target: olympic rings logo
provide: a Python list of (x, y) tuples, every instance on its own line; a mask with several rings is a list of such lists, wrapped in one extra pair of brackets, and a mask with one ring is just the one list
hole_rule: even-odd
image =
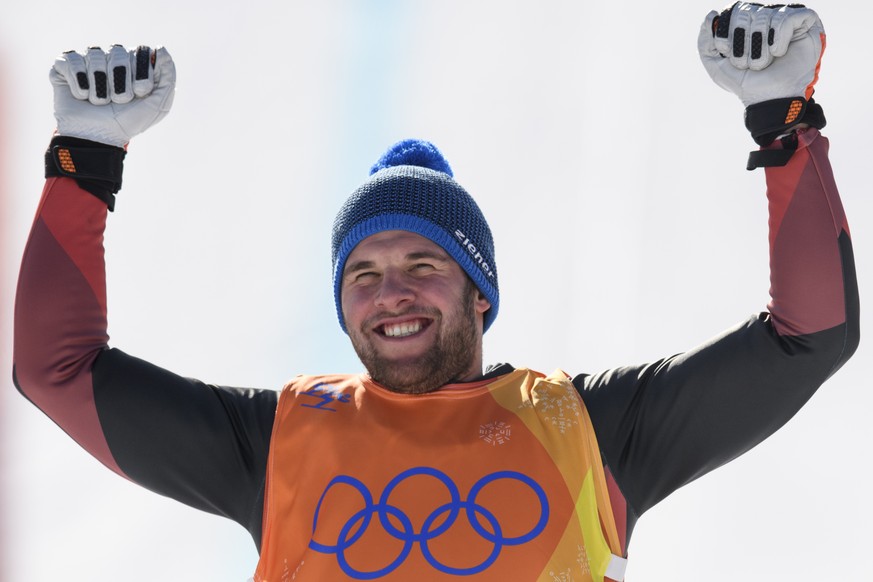
[[(498, 557), (503, 547), (521, 545), (534, 539), (544, 530), (549, 518), (549, 505), (544, 489), (530, 477), (516, 471), (499, 471), (486, 475), (473, 485), (466, 500), (462, 500), (457, 486), (444, 472), (428, 467), (417, 467), (402, 472), (388, 483), (377, 504), (366, 485), (353, 477), (341, 475), (332, 479), (319, 499), (313, 519), (313, 537), (308, 544), (311, 549), (320, 553), (335, 554), (339, 566), (348, 577), (361, 580), (373, 579), (390, 574), (405, 561), (416, 543), (429, 564), (441, 572), (459, 576), (477, 574), (491, 566)], [(526, 533), (512, 537), (504, 535), (501, 525), (492, 511), (476, 502), (484, 486), (499, 480), (515, 480), (529, 487), (537, 496), (540, 507), (539, 521)], [(481, 564), (466, 568), (453, 567), (442, 563), (432, 554), (428, 543), (443, 534), (455, 524), (462, 510), (474, 531), (493, 546), (491, 553)], [(391, 494), (400, 483), (419, 474), (437, 479), (445, 486), (450, 496), (450, 501), (434, 509), (423, 522), (420, 531), (416, 531), (409, 516), (390, 502)], [(362, 537), (370, 525), (374, 516), (378, 516), (380, 524), (389, 535), (404, 543), (400, 553), (391, 563), (376, 571), (360, 571), (349, 565), (345, 552)], [(348, 485), (358, 491), (365, 506), (349, 518), (339, 532), (337, 542), (331, 545), (315, 542), (314, 537), (323, 502), (330, 489), (338, 485)], [(487, 522), (487, 528), (481, 521)]]

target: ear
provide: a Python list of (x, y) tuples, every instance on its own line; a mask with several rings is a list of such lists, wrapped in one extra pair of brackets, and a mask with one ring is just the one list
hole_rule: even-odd
[(489, 300), (476, 288), (474, 302), (474, 308), (478, 314), (483, 314), (491, 308), (491, 304)]

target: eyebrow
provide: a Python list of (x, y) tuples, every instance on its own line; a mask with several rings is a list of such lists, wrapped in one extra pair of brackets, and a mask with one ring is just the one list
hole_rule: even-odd
[(445, 262), (449, 260), (448, 254), (444, 252), (426, 251), (420, 251), (411, 253), (406, 256), (406, 260), (410, 260), (413, 261), (423, 259), (431, 259)]
[[(421, 251), (406, 254), (405, 260), (410, 261), (414, 261), (424, 259), (429, 259), (447, 263), (450, 259), (448, 254), (443, 252)], [(369, 260), (362, 260), (352, 263), (348, 263), (343, 270), (343, 275), (363, 270), (372, 269), (376, 267), (376, 262)]]

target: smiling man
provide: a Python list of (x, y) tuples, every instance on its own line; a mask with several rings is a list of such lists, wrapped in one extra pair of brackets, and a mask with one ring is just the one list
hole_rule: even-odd
[[(335, 220), (332, 242), (335, 297), (339, 319), (371, 377), (390, 389), (408, 393), (427, 393), (447, 384), (476, 378), (482, 374), (482, 335), (497, 315), (499, 301), (492, 235), (484, 216), (472, 197), (452, 179), (452, 170), (436, 147), (426, 142), (408, 139), (393, 146), (371, 169), (372, 177), (348, 198)], [(463, 241), (453, 234), (462, 230), (474, 234), (479, 251), (466, 236)]]
[[(822, 110), (812, 99), (826, 36), (816, 13), (799, 5), (769, 7), (741, 2), (704, 20), (698, 50), (711, 78), (744, 101), (747, 127), (762, 148), (750, 156), (749, 167), (765, 167), (770, 216), (771, 300), (765, 312), (750, 316), (704, 345), (661, 360), (591, 373), (541, 372), (502, 364), (483, 369), (482, 339), (499, 312), (499, 289), (494, 244), (486, 218), (434, 145), (411, 139), (392, 146), (339, 211), (332, 230), (333, 286), (338, 318), (366, 369), (366, 374), (297, 376), (280, 391), (216, 386), (179, 376), (108, 346), (103, 229), (120, 187), (125, 144), (169, 112), (175, 84), (174, 64), (166, 50), (89, 49), (86, 55), (65, 52), (51, 69), (58, 133), (46, 153), (46, 184), (22, 263), (16, 304), (14, 378), (20, 391), (103, 464), (129, 480), (190, 505), (235, 520), (249, 531), (261, 555), (253, 578), (258, 582), (297, 580), (623, 580), (629, 539), (639, 517), (675, 490), (755, 446), (783, 425), (852, 354), (858, 343), (858, 298), (849, 230), (830, 167)], [(519, 332), (549, 337), (544, 326)]]
[(405, 393), (426, 393), (452, 383), (471, 380), (481, 375), (483, 315), (492, 306), (454, 260), (438, 246), (422, 236), (404, 231), (386, 231), (368, 236), (353, 249), (342, 275), (341, 291), (342, 317), (357, 354), (373, 379), (389, 389)]

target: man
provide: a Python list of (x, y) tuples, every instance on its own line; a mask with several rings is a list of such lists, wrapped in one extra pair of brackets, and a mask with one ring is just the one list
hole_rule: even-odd
[(91, 49), (84, 57), (70, 52), (57, 61), (52, 73), (59, 130), (46, 155), (47, 182), (22, 265), (16, 308), (15, 381), (20, 390), (101, 462), (132, 481), (193, 506), (232, 518), (250, 531), (261, 553), (254, 580), (406, 579), (534, 579), (621, 580), (629, 538), (639, 516), (677, 488), (749, 449), (785, 423), (857, 346), (857, 295), (848, 229), (827, 160), (823, 113), (811, 99), (825, 37), (816, 13), (801, 7), (769, 8), (741, 3), (706, 18), (699, 39), (700, 54), (712, 79), (744, 100), (748, 128), (764, 149), (751, 155), (750, 166), (765, 167), (770, 201), (771, 301), (767, 313), (744, 322), (703, 347), (653, 363), (573, 376), (558, 372), (548, 376), (503, 364), (482, 372), (482, 337), (499, 312), (499, 285), (490, 228), (473, 200), (453, 178), (449, 165), (432, 144), (412, 141), (398, 143), (374, 166), (372, 176), (343, 204), (333, 230), (334, 291), (339, 319), (367, 370), (366, 376), (299, 376), (280, 392), (216, 387), (180, 377), (107, 346), (102, 231), (120, 185), (125, 144), (169, 112), (176, 73), (166, 50)]

